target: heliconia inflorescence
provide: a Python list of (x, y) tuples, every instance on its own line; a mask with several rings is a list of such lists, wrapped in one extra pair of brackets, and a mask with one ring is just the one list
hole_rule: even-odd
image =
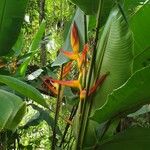
[[(80, 81), (83, 75), (83, 70), (86, 70), (86, 68), (84, 65), (84, 64), (86, 61), (86, 56), (89, 49), (89, 48), (88, 44), (85, 44), (81, 53), (79, 51), (79, 38), (78, 31), (75, 21), (72, 26), (71, 33), (71, 40), (72, 52), (61, 49), (61, 52), (67, 57), (71, 60), (71, 62), (68, 62), (63, 68), (62, 78), (63, 80), (60, 80), (49, 78), (49, 83), (46, 83), (47, 88), (52, 92), (57, 95), (58, 93), (58, 84), (62, 84), (61, 85), (70, 87), (79, 89), (80, 93), (80, 100), (82, 100), (85, 98), (86, 94), (86, 89), (83, 89), (82, 86), (81, 81)], [(77, 80), (69, 80), (67, 81), (65, 80), (64, 79), (70, 71), (72, 67), (72, 61), (75, 61), (77, 62), (78, 69), (79, 71), (79, 75)], [(89, 96), (96, 91), (97, 88), (102, 84), (105, 79), (107, 75), (108, 74), (105, 74), (97, 80), (95, 84), (91, 87), (87, 95)]]

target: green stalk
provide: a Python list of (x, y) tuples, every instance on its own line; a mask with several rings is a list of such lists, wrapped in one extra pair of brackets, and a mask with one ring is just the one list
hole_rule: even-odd
[[(61, 104), (62, 99), (61, 94), (61, 85), (59, 85), (58, 90), (57, 102), (56, 106), (55, 115), (55, 120), (53, 130), (52, 146), (51, 149), (54, 150), (55, 150), (56, 142), (57, 144), (56, 137), (56, 129), (58, 121), (59, 115)], [(61, 67), (61, 71), (60, 80), (62, 79), (63, 69), (63, 64)]]
[[(67, 133), (70, 126), (70, 124), (68, 122), (67, 124), (64, 131), (61, 142), (60, 143), (59, 147), (63, 147), (62, 146), (65, 141), (65, 138)], [(72, 110), (69, 117), (69, 120), (72, 121), (72, 120), (75, 115), (77, 110), (77, 106), (73, 106)]]
[(93, 102), (89, 99), (88, 94), (90, 86), (91, 80), (93, 69), (95, 65), (96, 52), (98, 43), (99, 32), (101, 25), (100, 21), (101, 17), (101, 13), (103, 4), (103, 0), (101, 0), (99, 4), (97, 19), (96, 29), (96, 33), (95, 38), (93, 51), (91, 64), (90, 67), (88, 78), (88, 82), (86, 88), (86, 95), (82, 108), (81, 113), (82, 111), (81, 116), (81, 121), (79, 125), (79, 129), (78, 136), (76, 144), (76, 149), (78, 150), (82, 149), (84, 138), (85, 136), (88, 119), (89, 114), (92, 103)]

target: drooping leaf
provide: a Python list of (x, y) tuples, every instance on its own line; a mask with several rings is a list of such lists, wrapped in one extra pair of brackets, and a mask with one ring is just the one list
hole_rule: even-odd
[(26, 5), (28, 0), (1, 0), (0, 5), (0, 56), (4, 56), (5, 55), (10, 51), (12, 47), (15, 43), (19, 34), (22, 23), (24, 16)]
[(94, 114), (91, 118), (96, 121), (100, 123), (101, 123), (105, 121), (118, 116), (123, 115), (129, 114), (129, 113), (134, 111), (136, 108), (150, 102), (150, 91), (149, 93), (150, 85), (150, 66), (146, 67), (146, 68), (139, 70), (132, 75), (127, 82), (117, 89), (112, 92), (108, 97), (106, 103), (100, 108), (96, 110)]
[[(79, 7), (85, 14), (90, 15), (96, 15), (98, 10), (98, 5), (99, 7), (100, 0), (70, 0)], [(105, 21), (107, 17), (108, 16), (111, 9), (114, 4), (114, 0), (106, 0), (108, 1), (103, 1), (104, 5), (103, 3), (102, 14), (103, 17), (102, 20), (104, 19)]]
[(97, 150), (127, 150), (148, 150), (150, 146), (150, 129), (148, 128), (137, 127), (135, 128), (131, 128), (124, 131), (113, 136), (105, 141), (101, 142), (104, 143), (99, 146), (97, 146)]
[(45, 100), (38, 90), (24, 82), (12, 77), (3, 75), (0, 75), (0, 82), (5, 84), (7, 85), (21, 94), (29, 98), (43, 106), (47, 108), (48, 108), (48, 106)]
[(0, 90), (0, 132), (3, 129), (8, 129), (14, 131), (22, 118), (24, 116), (25, 112), (24, 109), (25, 111), (25, 104), (21, 99), (21, 98), (9, 92), (2, 90)]

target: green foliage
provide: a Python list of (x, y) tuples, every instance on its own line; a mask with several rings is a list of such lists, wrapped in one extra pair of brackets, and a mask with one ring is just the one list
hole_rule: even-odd
[(94, 102), (93, 107), (97, 108), (105, 102), (108, 94), (112, 92), (113, 89), (117, 88), (121, 85), (130, 77), (131, 73), (131, 65), (133, 57), (132, 53), (133, 49), (133, 39), (132, 34), (127, 24), (126, 19), (119, 8), (116, 8), (111, 12), (103, 31), (101, 37), (97, 51), (95, 67), (96, 73), (95, 77), (99, 77), (101, 73), (102, 74), (109, 72), (109, 74), (104, 83), (101, 89), (98, 90), (94, 97), (93, 102)]
[(133, 16), (130, 21), (130, 25), (134, 36), (135, 43), (135, 47), (134, 52), (136, 56), (138, 54), (149, 47), (149, 41), (150, 37), (149, 30), (150, 22), (149, 18), (150, 10), (149, 0), (147, 3), (142, 6), (137, 10)]
[(109, 119), (111, 119), (115, 117), (120, 117), (125, 115), (133, 111), (133, 112), (142, 105), (149, 103), (150, 97), (149, 89), (150, 87), (149, 78), (148, 78), (150, 75), (150, 67), (146, 67), (146, 68), (140, 70), (136, 72), (129, 78), (127, 82), (117, 89), (114, 90), (108, 97), (106, 102), (100, 109), (96, 110), (95, 114), (93, 115), (92, 119), (100, 123), (101, 123)]
[(40, 93), (40, 92), (30, 85), (29, 85), (26, 83), (15, 78), (8, 76), (0, 75), (0, 79), (1, 78), (0, 82), (5, 84), (9, 86), (13, 89), (25, 96), (30, 98), (41, 105), (47, 108), (49, 108), (45, 101), (43, 97)]
[[(21, 128), (26, 129), (32, 126), (37, 126), (40, 122), (45, 121), (46, 121), (46, 122), (52, 129), (53, 131), (54, 123), (54, 119), (52, 118), (47, 110), (43, 110), (43, 109), (33, 104), (32, 105), (31, 104), (32, 108), (38, 111), (26, 124)], [(62, 136), (62, 134), (58, 126), (57, 127), (56, 131), (57, 129), (57, 134), (60, 136)]]
[(34, 37), (30, 47), (29, 49), (29, 53), (30, 53), (32, 54), (28, 56), (30, 57), (26, 57), (28, 58), (20, 65), (19, 70), (19, 75), (24, 76), (25, 76), (25, 74), (27, 70), (27, 68), (29, 64), (37, 52), (38, 49), (40, 45), (40, 43), (42, 39), (43, 35), (45, 31), (46, 24), (45, 21), (43, 21), (40, 26), (38, 31)]
[(0, 131), (5, 130), (10, 130), (15, 131), (16, 129), (16, 128), (23, 117), (25, 113), (25, 110), (26, 106), (24, 102), (23, 102), (21, 98), (9, 92), (3, 91), (5, 90), (0, 90)]
[(139, 54), (134, 58), (132, 68), (132, 72), (134, 72), (140, 69), (149, 65), (150, 63), (150, 48), (148, 48), (146, 49)]
[(2, 0), (0, 4), (0, 56), (3, 56), (9, 53), (10, 50), (15, 43), (18, 37), (20, 31), (24, 16), (26, 5), (28, 0), (24, 0), (20, 1), (16, 0)]
[(135, 149), (137, 150), (146, 149), (144, 150), (149, 149), (150, 143), (149, 144), (150, 136), (150, 129), (148, 128), (144, 128), (136, 127), (138, 128), (133, 128), (127, 129), (127, 130), (120, 133), (114, 136), (113, 136), (105, 141), (102, 141), (101, 144), (103, 145), (97, 146), (97, 148), (95, 149), (100, 150), (121, 150), (119, 149), (126, 150), (126, 149), (131, 150)]
[[(132, 126), (149, 126), (141, 123), (133, 124), (135, 118), (142, 113), (141, 122), (147, 121), (149, 117), (149, 110), (144, 107), (135, 113), (133, 113), (144, 105), (149, 103), (150, 97), (149, 91), (150, 87), (149, 77), (150, 75), (150, 67), (149, 20), (149, 1), (143, 0), (85, 0), (70, 0), (72, 3), (60, 0), (52, 1), (45, 1), (45, 19), (39, 27), (39, 15), (41, 8), (39, 0), (30, 0), (25, 15), (26, 0), (19, 2), (15, 0), (2, 0), (0, 3), (0, 57), (0, 73), (4, 74), (9, 71), (10, 76), (0, 75), (1, 88), (0, 91), (0, 143), (3, 149), (50, 149), (51, 143), (54, 143), (53, 148), (68, 149), (113, 149), (140, 149), (149, 147), (149, 129), (140, 127), (128, 129)], [(76, 80), (79, 74), (83, 73), (83, 78), (78, 79), (82, 87), (79, 92), (75, 89), (69, 87), (61, 88), (60, 95), (54, 94), (51, 92), (49, 87), (44, 84), (46, 83), (53, 88), (58, 88), (51, 79), (51, 77), (57, 78), (60, 74), (60, 66), (69, 61), (61, 52), (53, 63), (51, 62), (57, 54), (57, 50), (61, 47), (67, 51), (72, 51), (72, 47), (70, 41), (70, 35), (73, 22), (76, 23), (80, 41), (80, 51), (82, 51), (84, 44), (89, 43), (89, 50), (84, 63), (79, 69), (74, 62), (69, 71), (70, 73), (62, 80)], [(45, 44), (48, 58), (48, 61), (45, 67), (41, 68), (39, 59), (41, 43)], [(40, 68), (44, 71), (41, 74), (28, 84), (18, 79), (18, 76), (24, 80), (26, 74), (31, 73)], [(85, 100), (80, 101), (81, 92), (86, 91), (93, 89), (92, 94), (87, 93)], [(98, 78), (104, 74), (108, 74), (102, 85), (97, 85), (99, 81)], [(20, 36), (18, 37), (24, 15), (26, 16)], [(131, 123), (124, 118), (128, 115), (131, 119)], [(56, 97), (62, 99), (61, 103), (56, 102)], [(73, 2), (77, 9), (73, 18), (74, 8)], [(22, 117), (21, 127), (17, 130)], [(65, 41), (63, 44), (63, 30)], [(64, 23), (67, 26), (64, 32)], [(53, 131), (56, 129), (56, 137)], [(80, 52), (78, 55), (83, 56)], [(73, 124), (71, 128), (69, 124)], [(11, 130), (10, 134), (7, 130)], [(44, 98), (47, 97), (47, 102)], [(61, 113), (54, 113), (59, 111)], [(36, 89), (40, 89), (40, 92)]]

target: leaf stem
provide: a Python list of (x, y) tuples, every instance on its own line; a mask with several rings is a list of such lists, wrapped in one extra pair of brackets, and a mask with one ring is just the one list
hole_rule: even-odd
[[(62, 99), (61, 94), (61, 85), (59, 85), (58, 90), (57, 102), (56, 107), (55, 114), (55, 118), (53, 130), (52, 146), (51, 149), (54, 150), (55, 150), (56, 142), (57, 142), (56, 139), (56, 130), (58, 121), (59, 115), (61, 104)], [(61, 67), (61, 71), (60, 80), (62, 79), (63, 69), (63, 64)]]

